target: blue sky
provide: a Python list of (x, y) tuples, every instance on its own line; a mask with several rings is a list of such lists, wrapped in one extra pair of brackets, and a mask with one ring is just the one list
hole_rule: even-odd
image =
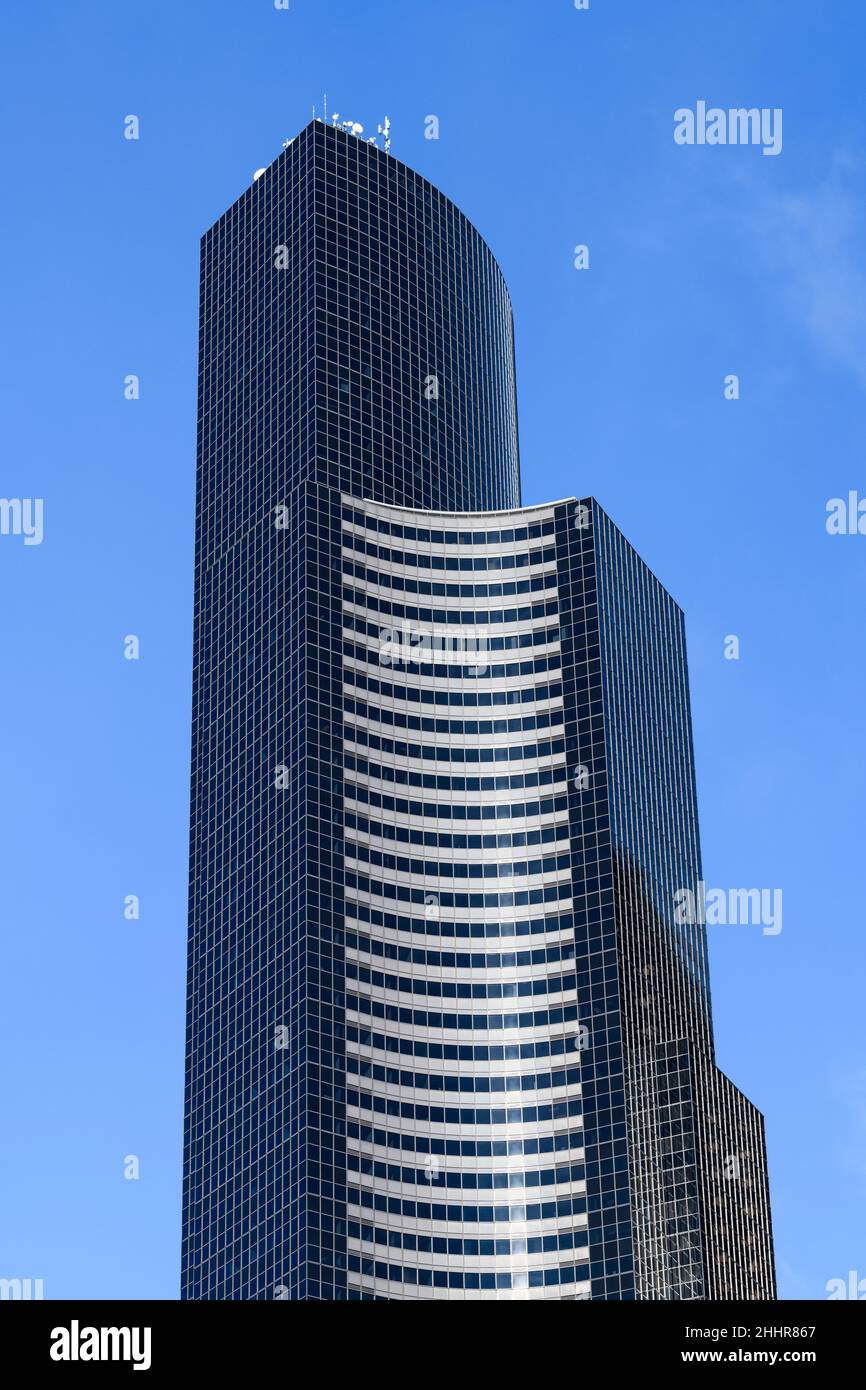
[[(270, 0), (43, 3), (4, 11), (2, 268), (3, 497), (44, 498), (43, 544), (1, 535), (3, 790), (0, 800), (2, 1143), (0, 1158), (0, 1276), (44, 1278), (45, 1297), (177, 1297), (179, 1266), (198, 238), (323, 102), (371, 127), (391, 116), (395, 154), (439, 185), (485, 234), (509, 281), (516, 319), (524, 501), (594, 494), (687, 612), (706, 883), (783, 889), (783, 929), (709, 927), (719, 1062), (766, 1114), (781, 1296), (823, 1298), (828, 1279), (866, 1276), (866, 1060), (863, 1047), (863, 837), (866, 536), (828, 536), (826, 501), (866, 487), (866, 270), (864, 266), (866, 127), (862, 75), (866, 6), (794, 0), (592, 2), (583, 13), (570, 0), (296, 1), (283, 13)], [(783, 150), (676, 145), (673, 111), (697, 104), (783, 108)], [(126, 374), (141, 376), (141, 400), (123, 399)], [(141, 660), (123, 660), (125, 635), (140, 636)], [(124, 920), (124, 896), (140, 895), (141, 920)], [(590, 270), (573, 269), (575, 244), (590, 246)], [(141, 139), (123, 139), (125, 115), (140, 116)], [(740, 376), (740, 400), (724, 399), (724, 377)], [(723, 658), (726, 635), (740, 637), (740, 660)], [(127, 1154), (139, 1156), (140, 1180), (123, 1179)], [(427, 115), (439, 116), (440, 139), (423, 138)]]

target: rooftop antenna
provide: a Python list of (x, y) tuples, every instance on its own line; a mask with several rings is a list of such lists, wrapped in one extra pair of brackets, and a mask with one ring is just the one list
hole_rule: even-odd
[[(345, 118), (340, 122), (341, 128), (356, 136), (363, 134), (364, 128), (362, 124), (349, 118)], [(340, 120), (340, 113), (332, 110), (330, 119), (334, 128), (337, 128), (337, 125)], [(325, 105), (326, 119), (327, 117), (327, 106)]]
[(390, 151), (391, 141), (390, 133), (391, 125), (389, 117), (385, 115), (384, 122), (378, 126), (378, 133), (384, 135), (384, 149), (386, 153)]
[(324, 122), (327, 122), (328, 115), (327, 110), (327, 95), (326, 92), (323, 97)]

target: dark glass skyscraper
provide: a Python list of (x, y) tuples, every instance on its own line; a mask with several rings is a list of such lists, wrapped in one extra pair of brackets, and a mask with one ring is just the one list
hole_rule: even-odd
[(584, 1299), (774, 1298), (774, 1276), (762, 1117), (715, 1067), (704, 926), (678, 922), (676, 893), (701, 881), (683, 614), (592, 498), (520, 508), (512, 317), (502, 274), (477, 232), (444, 196), (388, 154), (342, 130), (312, 122), (203, 238), (202, 263), (183, 1275), (185, 1298)]

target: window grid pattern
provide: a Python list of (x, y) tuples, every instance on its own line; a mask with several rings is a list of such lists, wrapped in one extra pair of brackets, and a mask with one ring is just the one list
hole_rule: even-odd
[[(775, 1290), (763, 1118), (715, 1066), (705, 931), (673, 920), (674, 891), (697, 886), (701, 871), (683, 614), (592, 499), (520, 508), (513, 333), (508, 289), (486, 244), (452, 203), (406, 166), (345, 132), (313, 121), (202, 238), (182, 1296), (195, 1299), (617, 1299), (774, 1298)], [(422, 629), (442, 640), (395, 663), (381, 652)]]
[[(363, 1197), (388, 1216), (371, 1223), (362, 1204), (348, 1201), (348, 1285), (350, 1298), (558, 1299), (585, 1297), (589, 1289), (573, 930), (571, 903), (572, 849), (565, 775), (565, 739), (525, 741), (526, 733), (563, 725), (555, 551), (538, 546), (542, 530), (553, 540), (553, 509), (496, 517), (472, 517), (472, 532), (457, 530), (454, 517), (418, 516), (344, 496), (343, 552), (345, 799), (348, 1165)], [(497, 1192), (526, 1197), (494, 1239), (476, 1234), (477, 1218), (453, 1220), (440, 1200), (454, 1190), (495, 1200)], [(515, 670), (512, 680), (489, 676), (487, 643), (495, 631), (502, 655), (518, 650), (527, 633), (538, 632), (551, 665), (539, 680)], [(477, 562), (484, 575), (520, 573), (521, 596), (430, 580), (423, 605), (394, 601), (427, 575), (463, 573)], [(488, 939), (532, 933), (533, 949), (500, 952), (440, 950), (461, 928)], [(523, 787), (543, 767), (558, 774), (559, 797), (531, 801)], [(381, 774), (387, 764), (397, 778), (418, 778), (421, 798), (392, 796)], [(442, 1215), (422, 1221), (403, 1214), (405, 1201), (441, 1207)], [(355, 757), (360, 735), (375, 730), (376, 764)], [(557, 876), (564, 895), (546, 917), (536, 908)], [(507, 795), (488, 774), (518, 766)], [(539, 578), (545, 584), (540, 605), (521, 601)], [(403, 893), (391, 913), (376, 909), (394, 888)], [(478, 776), (437, 776), (440, 766), (455, 767)], [(416, 636), (445, 661), (424, 660)], [(377, 544), (382, 532), (399, 538), (399, 547)], [(407, 731), (399, 740), (379, 736), (385, 728)], [(364, 699), (352, 693), (362, 669)], [(532, 1202), (538, 1190), (557, 1201)], [(535, 1049), (552, 1059), (539, 1067)], [(358, 566), (359, 540), (368, 558)]]

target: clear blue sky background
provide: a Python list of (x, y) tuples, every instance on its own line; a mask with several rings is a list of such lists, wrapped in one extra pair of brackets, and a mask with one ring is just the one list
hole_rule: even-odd
[[(595, 1), (582, 13), (568, 0), (293, 0), (285, 13), (266, 0), (43, 3), (4, 8), (2, 104), (3, 496), (45, 498), (44, 544), (2, 536), (0, 899), (2, 906), (0, 1276), (44, 1278), (46, 1297), (176, 1297), (179, 1271), (198, 238), (323, 101), (371, 127), (390, 114), (396, 154), (450, 195), (486, 236), (510, 284), (516, 316), (524, 501), (594, 493), (687, 612), (706, 882), (783, 888), (783, 933), (771, 938), (754, 926), (710, 928), (719, 1062), (767, 1116), (781, 1296), (823, 1298), (828, 1279), (866, 1273), (866, 1062), (863, 1051), (864, 629), (866, 538), (826, 535), (826, 500), (866, 486), (866, 271), (864, 265), (866, 130), (862, 74), (866, 9), (858, 0)], [(768, 159), (756, 148), (679, 148), (673, 141), (673, 110), (697, 102), (784, 108), (782, 154)], [(125, 374), (141, 374), (141, 401), (123, 400)], [(141, 921), (124, 921), (123, 897), (141, 895)], [(575, 243), (590, 245), (590, 271), (572, 269)], [(125, 634), (141, 637), (141, 661), (123, 660)], [(741, 400), (723, 399), (725, 374), (740, 374)], [(124, 1155), (140, 1156), (140, 1181), (123, 1180)], [(121, 138), (128, 113), (141, 117), (141, 140)], [(740, 636), (740, 662), (723, 659), (723, 638)], [(438, 143), (422, 136), (427, 114), (441, 119)]]

